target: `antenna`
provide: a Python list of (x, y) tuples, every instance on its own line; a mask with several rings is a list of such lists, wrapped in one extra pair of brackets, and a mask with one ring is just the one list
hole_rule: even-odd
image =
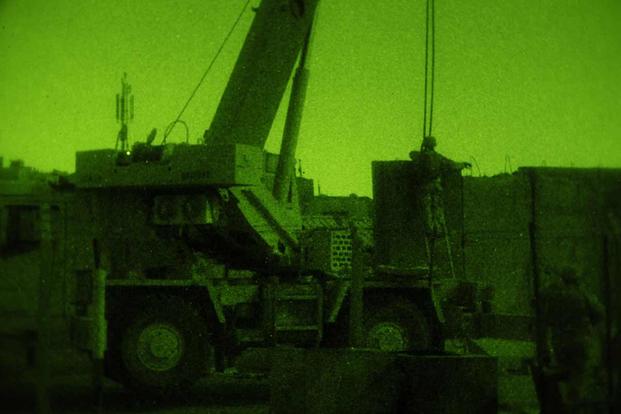
[(299, 177), (303, 177), (304, 173), (302, 166), (302, 159), (298, 159), (298, 175)]
[(128, 139), (128, 123), (134, 119), (134, 97), (131, 91), (131, 86), (127, 81), (127, 73), (125, 73), (121, 81), (121, 93), (116, 95), (116, 120), (121, 124), (121, 128), (118, 133), (116, 142), (115, 149), (119, 149), (124, 152), (128, 150), (129, 146)]

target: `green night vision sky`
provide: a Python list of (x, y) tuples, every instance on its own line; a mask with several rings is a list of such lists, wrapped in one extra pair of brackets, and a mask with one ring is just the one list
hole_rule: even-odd
[[(436, 0), (436, 102), (434, 112), (434, 134), (439, 142), (438, 150), (451, 158), (474, 162), (473, 174), (496, 174), (521, 165), (621, 167), (621, 2), (614, 0), (571, 1), (511, 0)], [(115, 98), (123, 72), (127, 72), (135, 94), (136, 118), (129, 128), (132, 140), (144, 140), (153, 126), (162, 132), (184, 104), (243, 6), (245, 0), (104, 0), (0, 0), (0, 153), (6, 161), (18, 158), (39, 169), (73, 171), (75, 150), (113, 147), (119, 127), (115, 119)], [(424, 49), (424, 1), (399, 0), (387, 1), (321, 0), (309, 65), (311, 75), (298, 151), (306, 175), (319, 181), (323, 193), (371, 195), (371, 160), (407, 159), (408, 152), (421, 144)], [(189, 124), (191, 141), (195, 142), (208, 127), (253, 15), (248, 11), (182, 119)], [(268, 150), (277, 151), (285, 114), (282, 109), (272, 129)], [(181, 141), (186, 137), (183, 128), (177, 128), (168, 141)]]

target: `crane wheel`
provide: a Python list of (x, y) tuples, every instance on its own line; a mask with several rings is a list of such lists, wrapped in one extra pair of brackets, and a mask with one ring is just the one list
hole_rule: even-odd
[(151, 297), (142, 304), (125, 329), (121, 339), (120, 350), (124, 374), (123, 382), (136, 390), (169, 394), (186, 389), (207, 373), (209, 350), (207, 323), (189, 303), (178, 297)]
[(393, 300), (387, 300), (386, 304), (371, 306), (366, 312), (367, 316), (364, 324), (366, 347), (389, 352), (424, 351), (430, 349), (432, 341), (428, 322), (425, 316), (414, 304), (407, 300), (397, 298)]

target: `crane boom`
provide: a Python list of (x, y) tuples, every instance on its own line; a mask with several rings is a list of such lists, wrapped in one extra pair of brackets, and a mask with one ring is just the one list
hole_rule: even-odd
[(295, 64), (309, 29), (319, 0), (262, 0), (237, 60), (209, 129), (205, 134), (205, 143), (232, 144), (245, 144), (263, 148), (268, 137), (273, 122)]

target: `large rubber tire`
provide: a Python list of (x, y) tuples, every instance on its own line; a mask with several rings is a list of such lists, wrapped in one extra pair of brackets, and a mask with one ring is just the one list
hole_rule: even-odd
[(120, 340), (120, 351), (124, 374), (123, 382), (135, 390), (163, 395), (173, 395), (193, 385), (199, 378), (207, 373), (209, 350), (209, 346), (207, 325), (196, 309), (179, 297), (155, 296), (142, 303), (125, 329)]
[(388, 300), (386, 304), (371, 306), (367, 311), (364, 326), (366, 347), (391, 352), (404, 352), (411, 351), (418, 352), (430, 350), (432, 343), (431, 333), (427, 319), (414, 303), (404, 299), (396, 298)]

